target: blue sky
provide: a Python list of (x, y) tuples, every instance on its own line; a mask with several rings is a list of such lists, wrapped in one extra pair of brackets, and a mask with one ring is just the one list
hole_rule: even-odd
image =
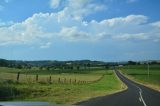
[(22, 60), (77, 60), (88, 59), (92, 60), (115, 61), (140, 60), (145, 60), (160, 59), (160, 16), (159, 12), (160, 8), (160, 0), (0, 0), (0, 58)]

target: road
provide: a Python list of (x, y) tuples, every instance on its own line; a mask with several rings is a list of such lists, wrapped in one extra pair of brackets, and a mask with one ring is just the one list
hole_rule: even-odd
[(136, 83), (128, 79), (122, 75), (119, 71), (115, 70), (115, 72), (120, 79), (128, 86), (128, 89), (122, 92), (121, 92), (114, 94), (106, 96), (94, 98), (89, 100), (80, 102), (75, 105), (90, 106), (160, 106), (160, 92), (153, 90), (142, 85)]

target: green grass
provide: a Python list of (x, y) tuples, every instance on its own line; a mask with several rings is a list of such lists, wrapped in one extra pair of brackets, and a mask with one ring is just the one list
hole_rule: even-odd
[(149, 67), (150, 71), (149, 76), (148, 75), (148, 70), (147, 65), (132, 65), (123, 67), (120, 68), (122, 72), (130, 78), (141, 83), (145, 84), (145, 85), (150, 87), (154, 89), (160, 90), (160, 65), (150, 65), (150, 69)]
[(4, 81), (9, 80), (16, 81), (17, 79), (17, 73), (20, 72), (20, 75), (19, 82), (23, 82), (23, 83), (27, 82), (29, 83), (36, 82), (36, 76), (38, 73), (38, 82), (46, 82), (48, 81), (50, 76), (51, 76), (51, 82), (58, 82), (58, 81), (60, 77), (61, 82), (64, 82), (64, 80), (69, 83), (71, 79), (72, 82), (76, 80), (77, 81), (94, 81), (99, 79), (105, 72), (105, 70), (91, 71), (86, 70), (85, 74), (84, 72), (78, 73), (54, 73), (54, 71), (53, 71), (49, 73), (49, 71), (42, 70), (38, 71), (40, 70), (24, 70), (24, 69), (22, 70), (2, 67), (0, 69), (0, 81)]
[[(71, 79), (69, 78), (75, 79), (75, 78), (80, 80), (89, 81), (94, 81), (98, 79), (104, 74), (105, 74), (103, 78), (101, 80), (91, 83), (80, 84), (76, 83), (77, 84), (73, 83), (72, 84), (68, 83), (54, 83), (50, 84), (48, 83), (24, 82), (17, 83), (11, 79), (0, 83), (0, 94), (3, 94), (3, 96), (1, 99), (6, 98), (3, 100), (20, 100), (43, 101), (47, 101), (52, 103), (65, 104), (73, 104), (80, 101), (88, 99), (93, 97), (106, 95), (109, 94), (125, 89), (125, 87), (122, 83), (117, 77), (113, 71), (109, 70), (100, 70), (96, 71), (92, 71), (85, 73), (87, 74), (81, 73), (83, 74), (75, 73), (77, 74), (70, 73), (72, 74), (67, 73), (57, 74), (51, 74), (52, 76), (59, 78), (64, 78)], [(5, 74), (16, 74), (19, 70), (14, 69), (0, 68), (0, 78), (5, 80)], [(20, 76), (25, 78), (25, 73)], [(47, 76), (47, 74), (45, 74), (41, 76)], [(28, 75), (32, 76), (32, 73)], [(8, 93), (3, 93), (4, 91)]]

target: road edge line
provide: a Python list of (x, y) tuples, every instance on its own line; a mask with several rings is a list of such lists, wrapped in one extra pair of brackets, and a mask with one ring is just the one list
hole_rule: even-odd
[[(135, 86), (136, 88), (138, 88), (139, 91), (139, 96), (141, 97), (138, 99), (141, 100), (140, 102), (142, 102), (144, 106), (147, 106), (144, 100), (144, 101), (142, 93), (143, 93), (142, 89), (138, 86), (136, 84), (133, 84), (137, 82), (133, 81), (134, 83), (131, 83), (133, 86)], [(122, 76), (127, 78), (132, 81), (132, 80), (127, 77), (120, 70), (119, 71)], [(138, 84), (138, 83), (137, 84)]]
[(117, 75), (114, 69), (113, 71), (119, 81), (122, 82), (122, 83), (124, 86), (125, 87), (124, 90), (122, 89), (123, 92), (124, 91), (128, 89), (128, 87)]
[(133, 82), (146, 87), (155, 91), (160, 92), (160, 90), (154, 88), (146, 85), (144, 83), (137, 81), (134, 79), (133, 79), (126, 75), (121, 72), (121, 70), (119, 70), (120, 73), (130, 80), (133, 81)]
[[(98, 96), (89, 98), (85, 100), (80, 101), (72, 104), (70, 105), (76, 106), (80, 106), (76, 104), (79, 104), (77, 103), (85, 102), (89, 101), (89, 100), (103, 97), (112, 95), (126, 91), (128, 88), (128, 87), (125, 83), (124, 85), (127, 87), (124, 89), (118, 90), (114, 92), (110, 93), (109, 93), (105, 95)], [(116, 73), (115, 74), (115, 70), (112, 70), (114, 73), (116, 77), (118, 77), (118, 81), (119, 79), (122, 83), (124, 82), (120, 80)]]

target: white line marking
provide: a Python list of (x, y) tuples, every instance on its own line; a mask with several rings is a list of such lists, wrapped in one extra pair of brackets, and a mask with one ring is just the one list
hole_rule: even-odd
[[(143, 98), (142, 94), (142, 90), (143, 89), (139, 88), (140, 92), (139, 90), (140, 97), (144, 105), (145, 106), (147, 106)], [(137, 87), (138, 87), (138, 86), (137, 85)]]
[[(126, 77), (121, 74), (119, 71), (120, 75), (123, 76), (122, 78), (129, 83), (139, 89), (139, 101), (142, 102), (144, 106), (147, 106), (143, 98), (143, 96), (142, 96), (142, 89), (139, 86), (135, 85), (134, 83), (130, 82), (125, 78)], [(124, 78), (123, 78), (124, 77)]]

